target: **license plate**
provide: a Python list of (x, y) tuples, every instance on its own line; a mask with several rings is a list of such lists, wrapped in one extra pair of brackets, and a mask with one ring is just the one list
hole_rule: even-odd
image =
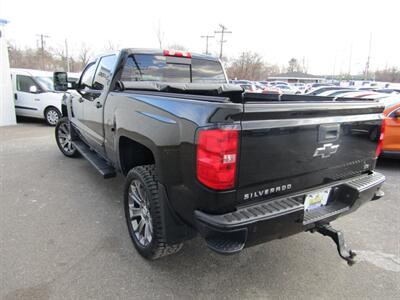
[(305, 198), (304, 205), (304, 209), (306, 210), (310, 210), (318, 208), (327, 204), (330, 192), (331, 189), (325, 189), (323, 190), (315, 191), (315, 192), (307, 194)]

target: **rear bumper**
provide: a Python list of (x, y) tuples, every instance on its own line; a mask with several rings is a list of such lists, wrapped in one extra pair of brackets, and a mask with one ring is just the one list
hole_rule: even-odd
[(219, 215), (212, 215), (196, 210), (195, 215), (197, 228), (206, 241), (209, 247), (220, 253), (231, 253), (239, 251), (243, 248), (264, 242), (288, 236), (314, 228), (317, 223), (328, 223), (343, 215), (353, 212), (368, 201), (379, 199), (383, 194), (380, 190), (381, 185), (385, 181), (385, 177), (380, 173), (375, 172), (368, 174), (322, 186), (313, 190), (332, 188), (327, 205), (310, 211), (304, 211), (304, 199), (306, 194), (313, 191), (309, 190), (244, 207), (238, 207), (235, 212)]

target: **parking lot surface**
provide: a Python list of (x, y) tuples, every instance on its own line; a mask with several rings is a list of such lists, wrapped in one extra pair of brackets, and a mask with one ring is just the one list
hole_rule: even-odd
[(105, 180), (83, 158), (71, 159), (64, 157), (57, 148), (54, 137), (54, 129), (39, 122), (25, 121), (19, 126), (0, 128), (0, 299), (170, 299), (174, 298), (225, 299), (291, 298), (302, 299), (334, 299), (341, 298), (400, 299), (400, 207), (399, 203), (400, 181), (400, 160), (380, 160), (377, 169), (388, 177), (384, 187), (385, 198), (368, 204), (355, 213), (332, 223), (334, 228), (344, 230), (347, 244), (358, 252), (358, 263), (351, 268), (339, 258), (334, 243), (329, 239), (318, 234), (304, 233), (251, 248), (232, 256), (221, 256), (210, 251), (199, 237), (186, 243), (180, 253), (157, 261), (149, 262), (140, 257), (131, 243), (123, 216), (122, 195), (123, 176)]

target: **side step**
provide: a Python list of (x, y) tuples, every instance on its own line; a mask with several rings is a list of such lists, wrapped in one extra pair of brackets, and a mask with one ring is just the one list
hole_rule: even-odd
[(214, 251), (218, 253), (227, 255), (236, 253), (241, 251), (244, 247), (246, 242), (247, 236), (247, 230), (243, 229), (234, 231), (221, 233), (215, 233), (205, 238), (206, 243), (209, 248)]
[(233, 254), (239, 252), (243, 249), (245, 245), (245, 241), (241, 242), (241, 241), (232, 240), (228, 238), (218, 237), (215, 237), (211, 238), (206, 238), (206, 242), (208, 247), (212, 250), (220, 254), (224, 254), (226, 255)]
[(87, 159), (105, 179), (107, 178), (111, 178), (116, 176), (116, 172), (115, 168), (109, 165), (103, 158), (98, 155), (87, 146), (84, 142), (77, 140), (72, 142), (74, 143), (73, 144), (83, 157)]

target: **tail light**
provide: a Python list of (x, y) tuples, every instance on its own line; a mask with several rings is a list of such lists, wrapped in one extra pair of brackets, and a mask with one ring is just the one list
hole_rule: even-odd
[(238, 145), (239, 131), (235, 129), (211, 129), (207, 130), (200, 130), (198, 135), (197, 154), (197, 179), (203, 184), (211, 189), (220, 190), (225, 190), (234, 188), (235, 184), (236, 170), (238, 151)]
[(384, 135), (385, 131), (386, 121), (384, 118), (382, 121), (381, 127), (380, 134), (378, 141), (378, 145), (377, 147), (375, 156), (377, 157), (381, 154), (383, 145)]
[(164, 57), (165, 56), (171, 56), (178, 57), (191, 58), (192, 56), (190, 52), (186, 52), (171, 50), (163, 50)]

